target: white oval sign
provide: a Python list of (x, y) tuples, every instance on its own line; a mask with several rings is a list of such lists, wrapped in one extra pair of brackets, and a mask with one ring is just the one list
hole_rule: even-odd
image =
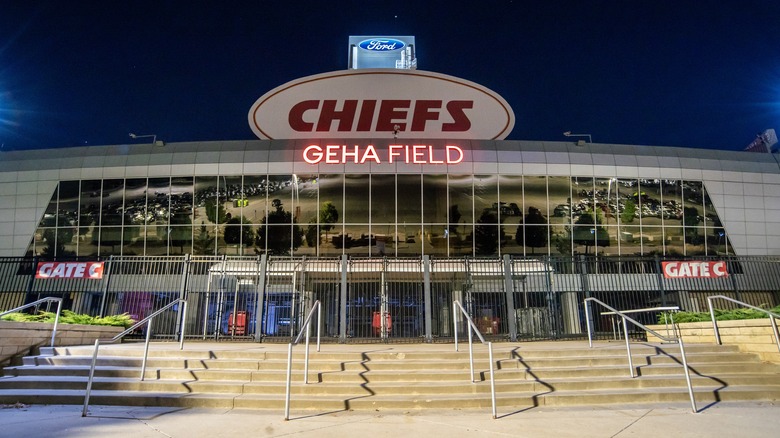
[(250, 109), (248, 116), (251, 129), (261, 139), (401, 137), (420, 139), (435, 138), (460, 139), (504, 139), (514, 127), (514, 115), (510, 105), (499, 95), (486, 87), (462, 79), (436, 73), (412, 70), (360, 69), (333, 72), (300, 78), (273, 89), (258, 99)]

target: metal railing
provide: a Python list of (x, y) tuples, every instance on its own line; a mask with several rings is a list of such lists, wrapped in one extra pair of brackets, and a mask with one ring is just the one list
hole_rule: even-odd
[[(664, 317), (664, 322), (667, 334), (669, 334), (669, 325), (671, 324), (673, 331), (674, 329), (674, 313), (680, 310), (679, 306), (660, 306), (662, 307), (645, 308), (639, 309), (623, 310), (622, 313), (627, 314), (633, 313), (654, 312), (658, 311), (665, 312), (663, 311), (669, 312), (669, 318)], [(617, 340), (621, 336), (620, 332), (616, 328), (614, 316), (618, 315), (614, 312), (611, 311), (607, 312), (601, 312), (600, 314), (604, 316), (611, 316), (612, 321), (613, 339)]]
[(707, 297), (708, 305), (717, 344), (722, 346), (722, 344), (716, 319), (712, 302), (715, 299), (720, 299), (732, 302), (767, 314), (770, 320), (778, 349), (780, 352), (780, 336), (778, 333), (778, 328), (776, 318), (780, 318), (780, 315), (770, 311), (721, 295), (716, 295)]
[[(105, 343), (110, 344), (122, 339), (126, 335), (146, 324), (146, 333), (140, 380), (144, 380), (147, 361), (152, 324), (154, 317), (178, 304), (182, 304), (182, 321), (186, 321), (186, 308), (187, 304), (185, 299), (176, 299), (165, 306), (159, 309), (134, 325), (105, 342)], [(96, 366), (99, 349), (101, 343), (100, 339), (96, 339), (85, 395), (82, 417), (86, 417)], [(179, 345), (180, 350), (183, 350), (185, 332), (184, 325), (182, 322)]]
[[(691, 382), (690, 373), (687, 363), (687, 359), (682, 338), (675, 336), (674, 338), (661, 335), (637, 321), (626, 315), (626, 313), (618, 310), (593, 297), (584, 299), (585, 312), (587, 321), (587, 329), (588, 333), (589, 347), (593, 348), (592, 337), (592, 328), (591, 330), (592, 319), (586, 316), (590, 314), (589, 302), (595, 302), (610, 310), (621, 317), (624, 331), (630, 374), (631, 378), (635, 378), (635, 371), (633, 365), (630, 347), (630, 342), (627, 322), (629, 321), (638, 327), (666, 342), (675, 343), (679, 344), (681, 353), (681, 358), (689, 394), (692, 409), (695, 414), (697, 409)], [(656, 309), (648, 309), (650, 311)]]
[(317, 351), (320, 352), (320, 344), (322, 320), (321, 315), (321, 302), (318, 300), (315, 301), (304, 322), (298, 335), (292, 342), (288, 344), (288, 354), (286, 378), (285, 413), (284, 420), (289, 420), (291, 381), (292, 357), (293, 347), (298, 344), (305, 333), (306, 347), (305, 354), (304, 377), (304, 384), (308, 384), (309, 354), (309, 344), (311, 328), (311, 320), (316, 309), (317, 313)]
[(466, 319), (468, 326), (469, 353), (471, 380), (475, 384), (474, 372), (473, 349), (473, 333), (476, 333), (482, 344), (487, 345), (489, 353), (490, 371), (491, 398), (492, 404), (492, 418), (496, 420), (497, 416), (495, 386), (493, 353), (492, 342), (487, 342), (481, 334), (472, 319), (462, 306), (458, 300), (453, 302), (453, 319), (455, 347), (455, 351), (458, 351), (458, 339), (457, 320), (458, 308)]
[(49, 303), (54, 302), (58, 302), (57, 310), (53, 327), (51, 339), (51, 347), (54, 347), (55, 339), (57, 333), (58, 323), (62, 308), (62, 298), (50, 297), (46, 297), (25, 305), (0, 313), (0, 317), (12, 313), (18, 312), (25, 309), (32, 307), (36, 307), (41, 304), (45, 302)]

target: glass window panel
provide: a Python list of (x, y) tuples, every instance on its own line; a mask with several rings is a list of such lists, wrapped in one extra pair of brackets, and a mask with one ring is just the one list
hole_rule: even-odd
[(620, 225), (619, 230), (620, 244), (621, 255), (640, 255), (642, 251), (641, 232), (641, 228), (637, 219), (635, 222), (629, 225)]
[(370, 250), (373, 244), (375, 244), (375, 239), (370, 234), (368, 225), (354, 225), (350, 224), (345, 226), (344, 231), (345, 231), (344, 246), (344, 253), (363, 257), (371, 255)]
[(721, 255), (725, 253), (726, 234), (721, 221), (705, 187), (702, 185), (703, 198), (704, 204), (704, 222), (706, 238), (706, 253), (709, 255), (717, 255), (720, 250)]
[(58, 257), (68, 257), (77, 255), (77, 240), (76, 233), (77, 229), (74, 227), (58, 227), (56, 231), (56, 251), (55, 255)]
[(52, 227), (56, 226), (57, 214), (57, 206), (59, 190), (59, 184), (55, 189), (51, 199), (43, 215), (39, 224), (39, 227)]
[[(447, 223), (447, 219), (449, 211), (447, 183), (447, 175), (426, 175), (423, 175), (423, 200), (422, 204), (423, 214), (423, 221), (430, 223)], [(444, 231), (439, 231), (440, 235)]]
[(171, 179), (170, 200), (170, 225), (191, 225), (193, 217), (193, 199), (194, 195), (193, 188), (193, 177), (174, 177)]
[[(552, 176), (548, 178), (548, 190), (549, 194), (548, 211), (547, 216), (549, 219), (550, 224), (560, 224), (564, 225), (571, 224), (571, 186), (569, 178), (561, 176)], [(532, 195), (535, 191), (531, 190)]]
[(496, 175), (474, 175), (474, 210), (477, 217), (477, 221), (482, 223), (489, 218), (483, 214), (487, 211), (491, 212), (494, 223), (498, 223), (499, 217), (498, 190), (498, 179)]
[(679, 180), (667, 180), (661, 180), (662, 212), (662, 216), (664, 225), (679, 226), (682, 219), (682, 211), (683, 207), (682, 198), (682, 182)]
[(594, 202), (595, 208), (601, 216), (603, 225), (607, 226), (611, 224), (617, 224), (617, 219), (616, 217), (617, 207), (615, 199), (616, 191), (616, 180), (612, 178), (595, 178), (594, 181), (595, 188), (594, 193)]
[(664, 235), (665, 249), (664, 254), (670, 256), (683, 256), (685, 252), (684, 244), (683, 227), (664, 226)]
[[(515, 229), (518, 224), (522, 222), (523, 210), (523, 176), (499, 176), (499, 181), (500, 209), (499, 213), (501, 222), (509, 228)], [(545, 191), (545, 199), (546, 197), (546, 189)]]
[(120, 226), (101, 226), (99, 232), (99, 251), (100, 255), (117, 255), (121, 253), (122, 243), (123, 228)]
[[(222, 176), (218, 178), (219, 190), (219, 203), (224, 206), (226, 212), (225, 217), (225, 221), (220, 223), (225, 223), (234, 218), (240, 223), (242, 219), (243, 209), (243, 203), (244, 197), (242, 187), (242, 176)], [(288, 203), (288, 208), (291, 207)]]
[(450, 235), (449, 229), (446, 223), (435, 224), (427, 223), (422, 225), (425, 231), (423, 243), (423, 248), (424, 254), (446, 255), (447, 253), (448, 242)]
[(123, 229), (122, 240), (123, 244), (122, 249), (122, 255), (144, 255), (144, 226), (125, 226)]
[(592, 213), (594, 209), (594, 199), (593, 178), (587, 177), (572, 177), (571, 180), (572, 206), (572, 219), (575, 224), (582, 215), (589, 212)]
[[(316, 224), (318, 218), (319, 188), (319, 184), (317, 175), (310, 174), (306, 175), (301, 174), (297, 175), (297, 187), (294, 187), (296, 191), (295, 195), (296, 213), (294, 220), (302, 226), (312, 223)], [(368, 182), (366, 179), (365, 183), (368, 187)]]
[(381, 174), (379, 175), (371, 175), (371, 222), (374, 224), (395, 224), (396, 220), (396, 204), (395, 175), (387, 175)]
[(499, 254), (500, 228), (495, 222), (497, 218), (488, 218), (486, 215), (496, 216), (487, 208), (474, 228), (474, 250), (476, 256), (493, 256)]
[(79, 208), (79, 181), (65, 181), (60, 183), (58, 210), (57, 227), (69, 226), (76, 226), (78, 222)]
[(643, 222), (642, 227), (642, 231), (640, 237), (642, 241), (642, 255), (648, 255), (663, 254), (663, 249), (664, 237), (663, 228), (658, 226), (646, 226)]
[(137, 178), (133, 179), (127, 179), (125, 185), (125, 225), (144, 225), (147, 221), (146, 206), (147, 180), (143, 178)]
[(37, 254), (47, 258), (52, 258), (56, 256), (57, 250), (57, 228), (41, 228), (39, 236), (36, 236), (36, 248)]
[(368, 223), (370, 210), (370, 195), (371, 191), (369, 175), (348, 174), (344, 176), (344, 190), (347, 195), (344, 201), (344, 209), (343, 222), (353, 224)]
[(117, 225), (122, 225), (122, 219), (124, 188), (124, 179), (110, 179), (103, 181), (102, 198), (100, 225), (107, 226)]
[(474, 225), (462, 223), (457, 226), (457, 233), (453, 235), (451, 231), (449, 242), (449, 251), (450, 256), (456, 256), (461, 255), (470, 256), (474, 256), (473, 241)]
[(208, 225), (204, 223), (193, 228), (193, 254), (198, 255), (216, 255), (216, 240), (217, 230), (215, 225)]
[(705, 218), (704, 205), (704, 189), (701, 182), (691, 181), (685, 181), (682, 188), (683, 192), (683, 200), (682, 223), (684, 230), (684, 239), (686, 246), (686, 255), (700, 255), (705, 253), (705, 246), (706, 232), (704, 226)]
[(550, 250), (552, 254), (568, 256), (572, 255), (573, 253), (571, 225), (554, 225), (550, 227)]
[(212, 176), (210, 177), (195, 177), (194, 184), (194, 221), (196, 225), (201, 224), (217, 224), (218, 218), (223, 220), (219, 223), (223, 223), (226, 212), (223, 204), (221, 209), (218, 203), (218, 196), (217, 178)]
[[(98, 219), (100, 216), (100, 201), (102, 197), (102, 181), (98, 180), (86, 180), (81, 182), (81, 199), (79, 211), (79, 217), (78, 240), (92, 239), (92, 228), (97, 225)], [(78, 254), (81, 255), (81, 250)]]
[(170, 207), (170, 178), (150, 178), (148, 182), (147, 199), (147, 224), (153, 224), (166, 227), (169, 223)]
[(618, 228), (612, 221), (612, 225), (604, 225), (601, 229), (603, 230), (601, 239), (597, 239), (597, 247), (599, 255), (608, 256), (620, 255), (620, 249), (618, 243)]
[(420, 224), (422, 216), (421, 195), (421, 175), (397, 175), (397, 192), (399, 195), (399, 202), (397, 203), (398, 219), (399, 224), (404, 222)]
[(422, 254), (422, 225), (418, 223), (414, 224), (408, 222), (398, 225), (399, 235), (399, 242), (397, 246), (397, 255), (412, 255), (416, 256)]
[(267, 199), (266, 195), (267, 183), (267, 177), (264, 175), (253, 175), (249, 176), (244, 176), (243, 185), (244, 194), (246, 201), (244, 208), (244, 216), (253, 224), (260, 224), (262, 220), (266, 215)]
[(157, 255), (167, 255), (168, 237), (168, 233), (169, 227), (166, 225), (147, 225), (145, 229), (145, 235), (146, 241), (144, 254), (152, 256)]
[(458, 234), (461, 233), (461, 224), (468, 224), (470, 227), (475, 221), (474, 214), (473, 197), (473, 180), (471, 175), (449, 175), (449, 201), (450, 203), (448, 215), (448, 220), (450, 224), (450, 232)]
[(640, 223), (640, 210), (638, 206), (638, 200), (639, 196), (638, 189), (639, 185), (638, 180), (632, 179), (625, 179), (621, 178), (617, 180), (616, 195), (618, 204), (617, 213), (617, 219), (619, 224), (624, 225), (629, 225), (634, 224), (638, 226)]
[(653, 226), (658, 226), (662, 225), (662, 208), (660, 186), (660, 179), (640, 179), (640, 187), (639, 200), (641, 222), (642, 226), (650, 225)]
[(169, 254), (174, 255), (193, 254), (193, 227), (189, 226), (172, 226), (170, 227), (169, 242)]

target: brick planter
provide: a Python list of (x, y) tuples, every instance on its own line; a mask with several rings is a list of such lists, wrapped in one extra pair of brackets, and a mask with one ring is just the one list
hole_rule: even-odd
[[(35, 353), (38, 347), (45, 346), (50, 346), (53, 324), (49, 323), (35, 323), (0, 321), (0, 366), (5, 366), (12, 362), (14, 358)], [(58, 324), (57, 333), (55, 340), (55, 346), (69, 346), (89, 344), (93, 344), (97, 338), (104, 339), (109, 339), (122, 332), (123, 327), (68, 324)]]
[[(756, 354), (764, 361), (780, 363), (780, 354), (774, 337), (770, 319), (761, 319), (742, 320), (728, 321), (717, 321), (721, 340), (724, 345), (737, 345), (741, 351)], [(712, 344), (716, 343), (712, 322), (679, 323), (680, 332), (685, 343), (703, 343)], [(651, 325), (648, 327), (662, 335), (666, 335), (666, 325)], [(648, 340), (652, 342), (661, 341), (648, 333)]]

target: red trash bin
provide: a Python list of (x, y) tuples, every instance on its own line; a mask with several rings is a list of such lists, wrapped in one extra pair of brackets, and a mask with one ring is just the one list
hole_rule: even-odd
[[(381, 312), (374, 311), (372, 317), (372, 330), (374, 336), (381, 336)], [(392, 322), (390, 314), (386, 312), (385, 316), (387, 332), (389, 334), (392, 326)]]
[(237, 311), (234, 319), (233, 312), (230, 312), (228, 318), (228, 334), (242, 335), (246, 335), (246, 311)]

